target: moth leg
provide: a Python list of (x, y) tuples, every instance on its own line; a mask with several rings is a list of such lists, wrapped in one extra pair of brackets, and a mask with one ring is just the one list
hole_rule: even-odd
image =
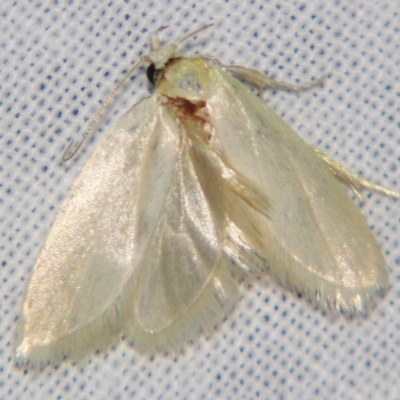
[(388, 189), (382, 186), (369, 181), (350, 171), (341, 163), (332, 159), (325, 153), (319, 149), (315, 149), (317, 155), (325, 162), (329, 169), (332, 174), (343, 182), (351, 188), (360, 200), (362, 200), (362, 198), (358, 191), (358, 190), (362, 189), (366, 189), (384, 194), (384, 195), (400, 199), (400, 193)]
[(261, 90), (266, 88), (273, 89), (279, 89), (293, 91), (300, 91), (307, 90), (314, 87), (319, 85), (325, 80), (326, 76), (322, 76), (312, 81), (300, 84), (288, 83), (280, 81), (275, 80), (260, 72), (255, 70), (243, 67), (237, 66), (226, 66), (225, 69), (235, 75), (252, 84), (256, 85)]

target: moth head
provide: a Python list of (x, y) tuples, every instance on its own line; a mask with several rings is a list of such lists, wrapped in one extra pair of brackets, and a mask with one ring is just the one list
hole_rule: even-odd
[(143, 56), (143, 60), (149, 62), (149, 64), (146, 71), (148, 80), (153, 84), (156, 84), (160, 75), (160, 74), (167, 64), (173, 59), (181, 57), (181, 54), (175, 50), (172, 46), (164, 46), (152, 52), (147, 55)]
[(210, 24), (198, 29), (194, 31), (190, 32), (183, 37), (169, 45), (163, 46), (161, 44), (158, 35), (159, 31), (166, 28), (168, 26), (163, 26), (151, 34), (151, 44), (152, 50), (149, 54), (145, 55), (141, 58), (142, 61), (149, 62), (146, 73), (149, 80), (152, 84), (157, 84), (161, 74), (166, 65), (175, 59), (184, 57), (177, 50), (178, 45), (187, 39), (193, 36), (199, 32), (213, 25), (214, 24)]

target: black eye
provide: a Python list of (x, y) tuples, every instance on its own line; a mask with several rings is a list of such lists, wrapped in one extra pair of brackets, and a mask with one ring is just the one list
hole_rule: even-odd
[(156, 72), (155, 66), (153, 63), (149, 65), (146, 72), (148, 80), (153, 84), (155, 84), (155, 80)]

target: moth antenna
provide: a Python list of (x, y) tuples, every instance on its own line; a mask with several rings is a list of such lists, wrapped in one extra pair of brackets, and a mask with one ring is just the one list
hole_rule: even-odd
[(170, 45), (170, 46), (175, 48), (180, 44), (189, 38), (206, 29), (214, 25), (214, 23), (210, 23), (202, 27), (190, 32), (175, 42)]
[(79, 150), (87, 138), (92, 132), (94, 128), (100, 119), (103, 115), (107, 107), (115, 96), (115, 95), (120, 88), (143, 60), (142, 57), (135, 63), (134, 63), (130, 69), (120, 80), (114, 87), (103, 103), (98, 110), (85, 131), (80, 140), (73, 150), (70, 153), (70, 150), (73, 144), (73, 141), (70, 142), (62, 157), (62, 161), (65, 162), (69, 160), (76, 155)]

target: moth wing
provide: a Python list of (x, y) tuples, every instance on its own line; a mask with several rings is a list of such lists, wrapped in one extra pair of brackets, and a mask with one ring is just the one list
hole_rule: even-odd
[(143, 182), (142, 176), (148, 169), (158, 165), (158, 174), (153, 184), (154, 197), (151, 202), (153, 214), (146, 215), (147, 233), (154, 229), (163, 206), (163, 192), (167, 191), (178, 157), (179, 137), (175, 120), (160, 104), (158, 96), (153, 96), (139, 103), (124, 115), (102, 139), (87, 162), (64, 201), (36, 262), (24, 298), (18, 332), (17, 357), (20, 361), (28, 360), (33, 363), (44, 361), (56, 361), (66, 355), (78, 356), (80, 351), (108, 343), (112, 337), (123, 329), (124, 321), (121, 311), (125, 288), (137, 271), (141, 256), (150, 240), (141, 230), (137, 211), (143, 201), (141, 197)]
[(231, 192), (230, 229), (230, 243), (226, 249), (229, 254), (243, 264), (242, 257), (248, 257), (247, 263), (255, 264), (252, 250), (256, 251), (259, 261), (267, 264), (272, 275), (285, 286), (296, 289), (308, 298), (318, 300), (323, 306), (329, 305), (347, 313), (364, 312), (374, 303), (379, 293), (388, 286), (388, 272), (375, 238), (360, 211), (348, 196), (344, 187), (333, 175), (314, 149), (301, 140), (284, 121), (241, 83), (220, 69), (215, 68), (210, 76), (213, 95), (206, 103), (215, 134), (213, 148), (232, 168), (248, 180), (249, 184), (256, 186), (269, 201), (268, 215), (264, 215)]
[[(139, 274), (133, 289), (132, 298), (133, 310), (135, 317), (130, 327), (129, 335), (132, 341), (141, 349), (156, 349), (166, 351), (178, 347), (182, 342), (195, 339), (200, 333), (212, 330), (231, 309), (238, 298), (237, 284), (231, 275), (223, 251), (227, 222), (226, 217), (224, 185), (218, 166), (206, 146), (190, 141), (189, 137), (195, 139), (201, 135), (195, 126), (182, 127), (181, 143), (176, 167), (165, 202), (163, 212), (153, 233), (152, 238), (143, 257)], [(142, 217), (149, 214), (148, 204), (144, 203), (138, 213)], [(145, 198), (151, 198), (149, 193)]]

